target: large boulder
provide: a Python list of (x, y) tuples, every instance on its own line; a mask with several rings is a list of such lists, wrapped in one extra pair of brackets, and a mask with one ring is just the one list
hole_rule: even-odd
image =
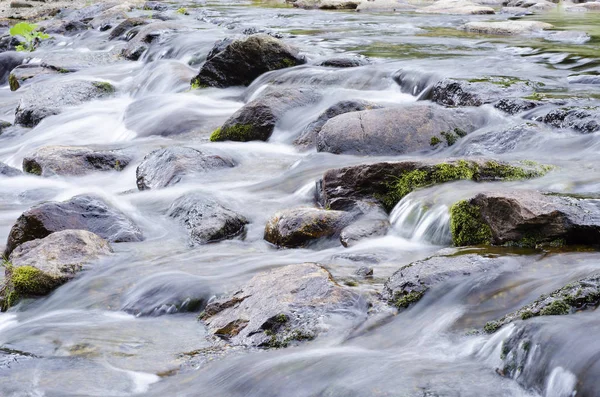
[(213, 132), (210, 138), (211, 141), (239, 141), (243, 142), (257, 140), (265, 141), (269, 139), (275, 127), (285, 113), (295, 108), (309, 105), (318, 101), (322, 97), (312, 89), (302, 88), (289, 88), (287, 89), (277, 89), (271, 90), (245, 105), (235, 113), (219, 128)]
[(294, 142), (294, 144), (306, 148), (315, 146), (316, 136), (329, 119), (345, 113), (381, 108), (381, 106), (371, 102), (363, 100), (343, 100), (331, 106), (318, 116), (318, 118), (309, 124), (307, 126), (300, 135)]
[(21, 171), (15, 168), (11, 167), (4, 163), (0, 162), (0, 175), (3, 176), (10, 177), (15, 176), (22, 175)]
[(367, 306), (361, 297), (336, 283), (329, 272), (317, 264), (305, 263), (306, 264), (291, 265), (258, 274), (231, 296), (219, 299), (208, 304), (202, 316), (210, 333), (227, 340), (230, 344), (269, 348), (280, 348), (303, 341), (310, 340), (327, 331), (327, 321), (333, 316), (341, 316), (357, 320), (366, 315)]
[(344, 227), (348, 225), (352, 220), (354, 216), (348, 212), (310, 208), (296, 208), (287, 210), (280, 211), (273, 215), (266, 225), (264, 235), (265, 240), (280, 247), (293, 248), (306, 246), (311, 243), (324, 238), (329, 238), (338, 235)]
[(12, 70), (23, 63), (25, 56), (20, 53), (10, 51), (6, 52), (0, 53), (0, 86), (4, 85), (8, 82), (8, 78)]
[(298, 65), (305, 63), (305, 59), (298, 54), (298, 50), (271, 36), (264, 34), (256, 34), (243, 39), (236, 40), (226, 46), (224, 50), (213, 56), (205, 62), (199, 73), (192, 81), (192, 86), (203, 87), (211, 86), (215, 87), (247, 86), (255, 79), (266, 72)]
[(111, 242), (137, 242), (143, 240), (143, 235), (140, 229), (124, 214), (118, 210), (111, 207), (98, 197), (81, 195), (74, 197), (67, 201), (61, 202), (48, 202), (33, 207), (23, 213), (17, 220), (9, 234), (4, 255), (8, 257), (18, 246), (28, 241), (43, 238), (53, 233), (69, 229), (90, 231)]
[(474, 33), (494, 35), (519, 35), (535, 33), (554, 28), (551, 24), (535, 21), (512, 20), (510, 21), (484, 22), (468, 22), (460, 28), (466, 31)]
[(482, 126), (485, 122), (483, 116), (469, 109), (447, 109), (439, 106), (426, 104), (417, 104), (399, 108), (391, 108), (370, 110), (343, 114), (331, 119), (324, 125), (316, 136), (317, 151), (339, 154), (378, 155), (392, 155), (405, 154), (430, 150), (438, 144), (452, 144), (459, 138)]
[(405, 309), (422, 298), (427, 291), (440, 285), (450, 280), (458, 280), (479, 273), (487, 272), (494, 269), (516, 269), (528, 261), (529, 256), (505, 256), (470, 254), (456, 254), (452, 253), (448, 255), (440, 255), (412, 263), (399, 269), (386, 281), (382, 293), (382, 298), (399, 309)]
[(185, 227), (189, 235), (190, 245), (194, 246), (233, 238), (243, 233), (248, 222), (246, 218), (214, 201), (196, 193), (191, 193), (178, 198), (171, 206), (168, 211), (167, 215), (176, 220)]
[(495, 78), (491, 78), (468, 80), (444, 79), (434, 85), (428, 98), (434, 102), (446, 106), (480, 106), (484, 104), (495, 102), (506, 97), (524, 97), (532, 94), (537, 84), (513, 78), (501, 77)]
[(598, 245), (600, 241), (600, 200), (577, 198), (553, 195), (545, 195), (536, 191), (516, 191), (490, 192), (481, 193), (470, 199), (457, 202), (451, 209), (451, 229), (454, 245), (459, 246), (485, 244), (501, 245), (506, 244), (529, 247), (535, 247), (539, 245)]
[(112, 95), (116, 89), (111, 84), (102, 81), (82, 80), (73, 80), (61, 82), (44, 82), (37, 84), (32, 84), (27, 91), (21, 98), (15, 114), (15, 123), (27, 127), (34, 127), (45, 118), (49, 116), (59, 114), (67, 107), (80, 105), (85, 102), (106, 97)]
[(600, 107), (564, 107), (555, 109), (546, 114), (542, 119), (543, 122), (557, 128), (571, 128), (578, 132), (585, 133), (592, 133), (600, 130)]
[(214, 170), (233, 167), (234, 165), (232, 161), (217, 155), (209, 155), (195, 149), (186, 147), (172, 147), (153, 151), (146, 156), (138, 167), (136, 172), (137, 184), (139, 190), (147, 190), (167, 187), (179, 183), (182, 179)]
[(489, 333), (493, 333), (506, 324), (519, 320), (526, 320), (537, 316), (564, 315), (570, 314), (584, 310), (593, 310), (597, 308), (600, 303), (600, 272), (571, 283), (544, 296), (514, 312), (507, 314), (498, 320), (486, 323), (484, 330)]
[(83, 147), (55, 146), (47, 146), (39, 149), (30, 156), (25, 157), (23, 161), (23, 169), (25, 172), (46, 177), (58, 175), (78, 176), (97, 171), (120, 171), (124, 168), (131, 162), (132, 158), (124, 152), (117, 150), (95, 150)]
[(64, 230), (49, 235), (42, 239), (31, 240), (20, 245), (10, 254), (5, 271), (5, 280), (2, 290), (3, 299), (2, 304), (2, 310), (6, 310), (17, 302), (19, 298), (45, 295), (73, 278), (82, 270), (84, 265), (102, 256), (110, 254), (112, 250), (107, 241), (95, 234), (84, 230)]
[(459, 180), (487, 181), (525, 179), (541, 176), (550, 168), (532, 163), (511, 165), (507, 163), (481, 159), (477, 160), (455, 160), (444, 161), (415, 161), (385, 162), (369, 164), (364, 164), (329, 170), (325, 173), (320, 183), (320, 196), (323, 207), (338, 210), (346, 210), (356, 207), (359, 202), (377, 202), (383, 204), (390, 211), (401, 199), (413, 190), (437, 184)]

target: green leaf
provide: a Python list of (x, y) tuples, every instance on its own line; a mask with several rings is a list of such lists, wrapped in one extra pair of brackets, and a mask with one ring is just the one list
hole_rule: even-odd
[(33, 31), (37, 28), (37, 25), (33, 24), (29, 24), (25, 22), (20, 22), (12, 27), (9, 31), (10, 35), (13, 36), (20, 36), (25, 37), (30, 36)]

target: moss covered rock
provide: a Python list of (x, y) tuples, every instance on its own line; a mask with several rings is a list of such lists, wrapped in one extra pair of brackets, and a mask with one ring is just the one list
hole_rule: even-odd
[(536, 191), (482, 192), (471, 199), (455, 203), (451, 209), (451, 229), (453, 241), (456, 246), (484, 244), (504, 245), (513, 245), (525, 247), (536, 247), (542, 245), (600, 245), (600, 200), (595, 200), (542, 194)]
[(404, 196), (416, 189), (427, 187), (437, 184), (460, 180), (485, 181), (499, 181), (524, 179), (538, 177), (549, 171), (549, 167), (529, 162), (512, 164), (490, 160), (451, 160), (440, 162), (414, 161), (390, 162), (360, 165), (330, 170), (325, 173), (320, 184), (322, 201), (325, 207), (338, 210), (351, 208), (361, 201), (377, 201), (383, 204), (387, 210), (391, 210)]
[(212, 56), (205, 63), (198, 74), (192, 81), (192, 85), (198, 87), (214, 87), (247, 86), (255, 79), (264, 73), (274, 70), (300, 65), (306, 62), (305, 58), (299, 55), (298, 50), (271, 36), (264, 34), (257, 34), (249, 37), (231, 42), (223, 50)]
[(106, 241), (94, 233), (83, 230), (67, 230), (54, 233), (42, 239), (32, 240), (17, 247), (11, 254), (5, 265), (5, 281), (2, 287), (2, 310), (6, 310), (15, 304), (23, 297), (34, 297), (46, 295), (71, 279), (82, 270), (84, 265), (104, 255), (110, 254), (112, 250)]
[(483, 330), (488, 333), (492, 333), (496, 331), (506, 324), (519, 320), (527, 320), (534, 317), (541, 316), (548, 316), (565, 315), (573, 313), (583, 310), (594, 310), (600, 303), (600, 272), (567, 285), (547, 295), (544, 295), (535, 301), (514, 312), (508, 314), (496, 321), (487, 322)]

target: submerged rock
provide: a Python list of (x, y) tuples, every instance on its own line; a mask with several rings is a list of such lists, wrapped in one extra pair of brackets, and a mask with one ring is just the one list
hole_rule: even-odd
[(49, 116), (61, 113), (65, 107), (76, 106), (80, 105), (85, 102), (106, 97), (112, 95), (116, 89), (111, 84), (103, 81), (74, 80), (70, 81), (60, 82), (53, 81), (32, 84), (29, 89), (21, 98), (15, 114), (15, 123), (25, 127), (34, 127), (45, 118)]
[[(173, 22), (154, 22), (140, 28), (136, 35), (129, 41), (126, 47), (122, 52), (122, 56), (127, 59), (135, 61), (141, 58), (141, 57), (150, 47), (154, 43), (168, 35), (173, 33), (182, 27), (180, 25)], [(123, 29), (126, 26), (122, 26)]]
[(4, 163), (0, 162), (0, 175), (3, 176), (10, 177), (15, 176), (22, 175), (21, 171), (15, 168), (9, 166)]
[(530, 143), (535, 142), (543, 131), (536, 123), (526, 122), (503, 130), (499, 125), (498, 130), (494, 129), (491, 131), (480, 134), (469, 136), (463, 143), (453, 154), (459, 156), (472, 156), (493, 155), (506, 153), (520, 149)]
[(475, 33), (495, 35), (516, 35), (529, 34), (554, 28), (551, 24), (535, 21), (511, 20), (513, 21), (485, 22), (469, 22), (462, 26), (461, 29)]
[(67, 201), (61, 202), (49, 202), (35, 206), (24, 212), (17, 220), (9, 234), (4, 255), (8, 257), (16, 247), (28, 241), (43, 238), (53, 233), (69, 229), (90, 231), (111, 242), (137, 242), (143, 240), (143, 235), (139, 228), (131, 220), (118, 210), (111, 207), (98, 197), (81, 195), (74, 197)]
[(121, 171), (131, 162), (132, 157), (119, 150), (95, 150), (83, 147), (57, 146), (47, 146), (39, 149), (30, 156), (24, 158), (23, 163), (23, 169), (25, 172), (46, 177), (58, 175), (80, 176), (97, 171)]
[(296, 208), (277, 212), (268, 222), (265, 228), (264, 237), (265, 240), (280, 247), (292, 248), (303, 247), (314, 241), (339, 235), (342, 229), (352, 221), (353, 215), (347, 212), (326, 210), (314, 208)]
[(369, 64), (368, 60), (364, 58), (354, 57), (334, 57), (336, 58), (331, 58), (321, 62), (317, 66), (329, 67), (342, 68), (346, 68), (364, 66)]
[(528, 247), (535, 247), (539, 245), (598, 245), (600, 241), (600, 200), (584, 199), (552, 195), (545, 195), (535, 191), (521, 191), (491, 192), (479, 194), (471, 199), (458, 202), (451, 209), (451, 228), (454, 245), (459, 246), (485, 244), (501, 245), (506, 244)]
[(5, 270), (5, 281), (2, 287), (2, 310), (4, 311), (18, 302), (21, 297), (28, 297), (45, 295), (73, 278), (82, 270), (84, 265), (100, 257), (112, 253), (112, 249), (106, 241), (96, 234), (83, 230), (64, 230), (49, 235), (42, 239), (31, 240), (20, 245), (13, 250), (8, 259), (9, 264)]
[[(132, 29), (137, 27), (142, 26), (149, 24), (147, 20), (143, 18), (128, 18), (120, 23), (110, 32), (109, 36), (109, 40), (124, 38), (127, 34), (127, 36), (134, 36)], [(136, 35), (138, 32), (135, 32)]]
[(433, 105), (418, 104), (400, 108), (390, 108), (370, 110), (343, 114), (328, 120), (316, 136), (317, 151), (339, 154), (378, 155), (388, 155), (405, 154), (429, 150), (439, 144), (452, 144), (459, 138), (475, 130), (485, 124), (483, 118), (472, 110), (458, 109), (448, 109)]
[(53, 67), (42, 64), (43, 65), (31, 64), (27, 64), (25, 65), (21, 65), (12, 70), (8, 79), (11, 91), (15, 91), (22, 87), (25, 83), (29, 84), (42, 79), (68, 71), (64, 70), (60, 70)]
[(10, 51), (6, 52), (0, 53), (0, 86), (6, 84), (8, 81), (9, 76), (12, 70), (23, 63), (25, 56), (20, 53)]
[(382, 203), (389, 211), (406, 195), (415, 189), (422, 188), (436, 184), (460, 180), (487, 181), (524, 179), (538, 177), (550, 170), (546, 167), (534, 164), (523, 164), (513, 165), (492, 160), (458, 160), (454, 159), (443, 162), (419, 161), (386, 162), (353, 166), (329, 170), (325, 173), (320, 184), (321, 198), (324, 207), (337, 210), (347, 210), (353, 208), (362, 201)]
[(291, 265), (258, 274), (231, 296), (208, 303), (202, 317), (210, 333), (226, 340), (231, 344), (269, 348), (278, 348), (313, 339), (327, 330), (325, 323), (331, 316), (341, 316), (357, 321), (366, 315), (367, 306), (360, 296), (345, 288), (338, 285), (327, 270), (316, 264), (307, 263)]
[(362, 0), (297, 0), (292, 3), (294, 7), (306, 9), (338, 10), (347, 9), (356, 9), (360, 3), (361, 4)]
[(564, 315), (574, 313), (583, 310), (593, 310), (597, 308), (600, 303), (600, 272), (569, 284), (546, 295), (541, 296), (539, 299), (514, 312), (507, 314), (497, 321), (488, 322), (483, 329), (489, 333), (493, 333), (506, 324), (519, 320), (526, 320), (537, 316)]
[(435, 84), (428, 99), (430, 99), (434, 102), (446, 106), (480, 106), (487, 103), (492, 103), (509, 96), (518, 97), (531, 95), (534, 91), (536, 84), (528, 81), (524, 81), (514, 78), (501, 77), (497, 78), (489, 78), (465, 81), (453, 79), (445, 79)]
[(378, 237), (386, 235), (391, 226), (388, 216), (384, 209), (378, 205), (373, 205), (369, 206), (361, 205), (359, 207), (363, 215), (346, 227), (340, 232), (340, 241), (344, 247), (350, 247), (361, 241), (370, 238)]
[(420, 13), (441, 14), (477, 15), (496, 14), (493, 8), (479, 4), (466, 0), (438, 0), (432, 4), (416, 11)]
[(556, 109), (551, 111), (543, 117), (542, 121), (556, 128), (571, 128), (582, 133), (592, 133), (600, 130), (600, 107), (567, 107)]
[(316, 137), (328, 120), (341, 114), (359, 111), (382, 108), (380, 106), (372, 102), (361, 100), (345, 100), (337, 103), (330, 107), (320, 114), (318, 118), (307, 126), (302, 133), (294, 142), (294, 144), (304, 147), (314, 147), (316, 143)]
[(386, 281), (382, 294), (382, 298), (399, 309), (405, 309), (422, 298), (428, 290), (451, 280), (465, 278), (477, 273), (487, 272), (493, 269), (512, 268), (520, 267), (523, 261), (528, 259), (527, 255), (523, 257), (511, 256), (489, 256), (477, 254), (461, 254), (446, 256), (436, 256), (415, 262), (403, 267), (397, 271)]
[(300, 88), (292, 88), (288, 89), (276, 89), (265, 94), (245, 105), (235, 113), (219, 128), (213, 132), (210, 138), (211, 141), (239, 141), (244, 142), (256, 140), (267, 141), (271, 135), (276, 125), (285, 113), (295, 108), (301, 107), (316, 102), (321, 98), (320, 94), (316, 93), (312, 89)]
[(178, 183), (184, 178), (214, 170), (233, 167), (234, 165), (232, 161), (217, 155), (207, 155), (196, 149), (185, 147), (171, 147), (169, 148), (155, 150), (146, 156), (138, 167), (136, 172), (137, 184), (139, 190), (147, 190), (167, 187)]
[(134, 285), (124, 296), (121, 310), (131, 313), (137, 316), (155, 316), (185, 312), (196, 312), (202, 310), (212, 295), (211, 289), (199, 278), (183, 272), (153, 274), (144, 278)]
[(167, 214), (170, 217), (175, 219), (187, 229), (190, 239), (191, 246), (215, 242), (233, 238), (243, 233), (246, 225), (248, 222), (246, 218), (239, 214), (224, 207), (215, 201), (196, 193), (192, 193), (183, 196), (176, 200), (171, 206)]
[(507, 113), (513, 115), (525, 111), (533, 109), (540, 105), (540, 102), (533, 101), (520, 98), (503, 98), (494, 104), (494, 107)]
[(271, 36), (264, 34), (256, 34), (243, 39), (236, 40), (226, 46), (224, 50), (211, 57), (202, 67), (199, 73), (192, 81), (192, 86), (203, 87), (211, 86), (215, 87), (247, 86), (259, 76), (269, 71), (295, 66), (305, 63), (305, 59), (298, 54), (298, 50)]

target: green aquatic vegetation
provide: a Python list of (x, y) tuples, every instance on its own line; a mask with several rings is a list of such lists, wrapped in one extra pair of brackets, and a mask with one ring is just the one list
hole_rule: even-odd
[(499, 322), (495, 321), (491, 321), (487, 323), (486, 323), (483, 329), (484, 331), (485, 332), (489, 334), (494, 333), (499, 329), (501, 328), (501, 324)]
[(534, 317), (534, 315), (531, 311), (527, 310), (526, 310), (521, 313), (521, 318), (522, 320), (526, 320), (530, 318)]
[(412, 291), (407, 294), (398, 294), (395, 298), (393, 303), (396, 308), (401, 309), (406, 309), (412, 304), (417, 302), (421, 299), (425, 292)]
[(570, 310), (570, 306), (562, 300), (556, 300), (544, 308), (540, 311), (540, 315), (544, 316), (551, 315), (564, 315), (568, 314)]
[(26, 41), (24, 43), (17, 46), (16, 49), (17, 51), (26, 52), (30, 52), (34, 51), (37, 45), (43, 40), (49, 39), (51, 37), (47, 34), (37, 30), (38, 26), (34, 24), (30, 24), (25, 22), (20, 22), (15, 25), (9, 30), (9, 34), (14, 37), (18, 36), (24, 39)]
[(228, 127), (219, 127), (212, 133), (210, 137), (210, 141), (215, 142), (220, 141), (231, 140), (244, 142), (250, 140), (249, 134), (252, 132), (253, 126), (249, 124), (238, 124)]
[(435, 146), (441, 143), (442, 141), (441, 142), (440, 138), (434, 136), (434, 137), (431, 138), (430, 143), (431, 146)]
[(111, 94), (115, 92), (115, 89), (113, 85), (107, 82), (94, 82), (93, 85), (95, 87), (102, 91), (103, 93), (107, 94)]
[(461, 246), (485, 244), (486, 245), (490, 244), (492, 239), (492, 232), (490, 227), (482, 220), (479, 206), (471, 204), (468, 201), (464, 200), (456, 203), (451, 207), (450, 214), (451, 217), (450, 226), (454, 246)]
[(455, 144), (458, 138), (457, 137), (457, 136), (450, 132), (443, 131), (439, 133), (446, 141), (448, 146), (451, 146)]

